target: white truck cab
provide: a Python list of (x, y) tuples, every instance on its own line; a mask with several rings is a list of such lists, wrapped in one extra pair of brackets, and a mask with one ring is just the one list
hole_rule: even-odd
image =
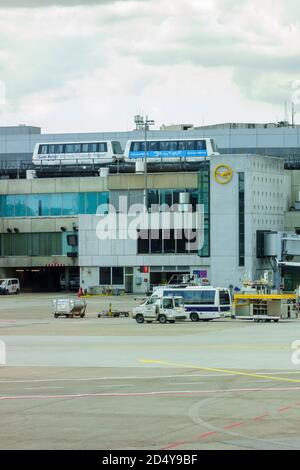
[(154, 321), (159, 321), (159, 323), (167, 323), (165, 322), (175, 323), (176, 320), (184, 320), (188, 318), (188, 316), (185, 310), (183, 301), (182, 297), (158, 297), (152, 296), (141, 305), (133, 309), (133, 318), (139, 323), (144, 323), (145, 320), (147, 323), (151, 323)]
[(0, 279), (0, 294), (18, 294), (20, 290), (20, 284), (19, 279), (15, 278), (9, 278), (5, 279)]

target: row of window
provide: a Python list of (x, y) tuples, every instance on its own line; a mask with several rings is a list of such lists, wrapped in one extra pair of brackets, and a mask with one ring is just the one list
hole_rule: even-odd
[(238, 173), (238, 183), (239, 213), (238, 215), (239, 217), (239, 266), (245, 266), (245, 177), (244, 173)]
[(180, 254), (197, 253), (198, 251), (195, 231), (189, 230), (163, 230), (138, 230), (137, 251), (138, 254)]
[(197, 305), (201, 304), (212, 305), (215, 303), (215, 297), (216, 291), (214, 290), (193, 291), (187, 290), (176, 290), (176, 293), (173, 291), (164, 290), (164, 296), (171, 297), (175, 295), (183, 298), (185, 305)]
[[(171, 151), (202, 150), (206, 150), (206, 140), (189, 140), (175, 141), (147, 141), (147, 151)], [(132, 142), (130, 147), (130, 151), (137, 152), (141, 152), (145, 151), (145, 142)]]
[(71, 153), (69, 154), (78, 153), (88, 153), (107, 152), (107, 142), (101, 143), (86, 143), (80, 144), (82, 143), (66, 144), (43, 144), (39, 146), (39, 154), (43, 155), (44, 154), (60, 154)]
[[(63, 154), (86, 153), (106, 153), (108, 150), (108, 142), (96, 142), (94, 143), (77, 143), (55, 144), (43, 144), (39, 145), (38, 153), (41, 155), (52, 154)], [(118, 154), (122, 154), (122, 150), (121, 146), (119, 142), (112, 142), (112, 152)]]
[(194, 212), (198, 203), (198, 190), (196, 189), (183, 190), (161, 189), (152, 189), (148, 191), (148, 210), (151, 206), (160, 205), (166, 205), (171, 207), (180, 203), (179, 197), (180, 193), (188, 193), (188, 203), (191, 204)]
[[(96, 214), (98, 208), (101, 213), (106, 213), (108, 209), (109, 192), (87, 192), (85, 193), (57, 193), (49, 194), (27, 194), (6, 195), (0, 196), (0, 217), (28, 217), (51, 216), (71, 216), (81, 214)], [(99, 206), (102, 206), (101, 211)]]
[[(258, 182), (266, 182), (266, 183), (268, 182), (268, 178), (266, 177), (253, 176), (253, 179), (255, 182), (256, 178)], [(276, 182), (281, 184), (283, 183), (282, 178), (278, 179), (280, 178), (269, 178), (269, 182), (272, 183), (276, 183)]]
[(43, 256), (62, 255), (62, 234), (57, 232), (51, 232), (49, 233), (18, 233), (0, 234), (0, 250), (1, 256)]
[(200, 257), (210, 257), (210, 199), (209, 195), (210, 189), (210, 184), (209, 167), (198, 172), (198, 200), (199, 204), (204, 204), (204, 243), (202, 248), (198, 253)]
[[(215, 290), (193, 290), (195, 291), (187, 290), (176, 290), (176, 292), (168, 290), (164, 290), (164, 296), (171, 297), (175, 295), (183, 298), (185, 305), (211, 305), (215, 304), (215, 302), (221, 305), (229, 305), (231, 301), (229, 291), (227, 290), (220, 290), (219, 292)], [(219, 293), (219, 298), (217, 297)]]
[[(262, 195), (260, 196), (268, 197), (268, 192), (266, 191), (267, 192), (261, 191), (262, 192), (258, 191), (257, 191), (257, 195), (259, 196)], [(278, 193), (273, 192), (273, 198), (277, 197), (278, 199), (278, 197), (283, 198), (283, 193), (276, 192)], [(272, 197), (272, 192), (269, 192), (270, 197)], [(256, 193), (255, 189), (253, 192), (254, 196)]]
[(103, 285), (107, 286), (112, 285), (123, 285), (124, 283), (124, 268), (122, 267), (100, 267), (99, 270), (99, 285)]
[[(253, 209), (255, 210), (255, 209), (263, 211), (265, 210), (269, 212), (272, 212), (272, 209), (275, 213), (276, 209), (276, 206), (269, 206), (257, 205), (257, 208), (256, 205), (253, 205)], [(277, 212), (281, 211), (282, 213), (284, 210), (283, 206), (277, 206)]]

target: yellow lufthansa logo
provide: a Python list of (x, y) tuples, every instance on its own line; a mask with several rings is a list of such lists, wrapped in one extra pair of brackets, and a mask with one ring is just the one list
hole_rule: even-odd
[(232, 178), (233, 174), (232, 170), (230, 166), (225, 164), (221, 164), (217, 166), (216, 166), (214, 170), (214, 178), (217, 183), (222, 184), (226, 184), (230, 182)]

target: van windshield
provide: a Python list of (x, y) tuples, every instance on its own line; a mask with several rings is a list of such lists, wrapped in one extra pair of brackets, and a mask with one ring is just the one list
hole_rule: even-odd
[(0, 285), (5, 282), (5, 279), (0, 279)]
[(183, 299), (181, 298), (176, 298), (175, 297), (174, 302), (175, 307), (182, 307), (183, 305)]

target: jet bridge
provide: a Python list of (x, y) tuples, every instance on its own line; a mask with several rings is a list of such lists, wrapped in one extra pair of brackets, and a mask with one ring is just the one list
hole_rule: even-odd
[(295, 261), (294, 259), (295, 255), (300, 257), (300, 236), (292, 232), (266, 232), (260, 233), (257, 239), (257, 257), (262, 258), (268, 258), (274, 272), (274, 280), (276, 289), (280, 289), (281, 283), (281, 268), (285, 266), (288, 267), (300, 267), (300, 261)]

